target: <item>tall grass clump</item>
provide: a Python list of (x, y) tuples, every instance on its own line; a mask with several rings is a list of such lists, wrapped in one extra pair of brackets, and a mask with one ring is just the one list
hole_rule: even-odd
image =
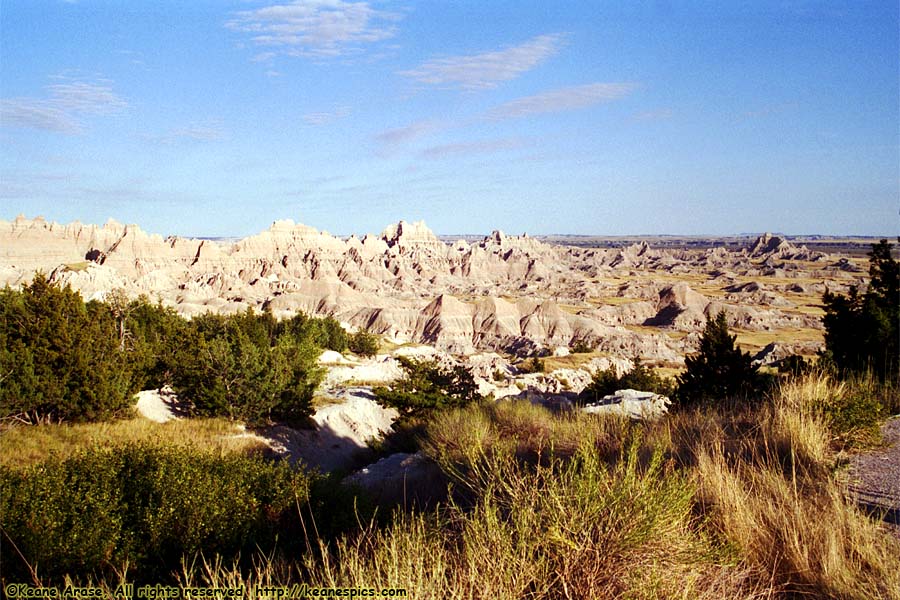
[(633, 438), (619, 461), (610, 467), (589, 442), (579, 446), (571, 457), (557, 457), (537, 465), (525, 465), (510, 452), (485, 453), (470, 469), (468, 488), (478, 491), (475, 504), (467, 508), (453, 502), (439, 512), (402, 516), (392, 527), (382, 530), (370, 529), (360, 536), (343, 539), (316, 564), (310, 564), (310, 578), (335, 586), (397, 585), (407, 587), (412, 598), (563, 598), (666, 597), (717, 598), (759, 597), (749, 571), (737, 564), (729, 550), (704, 534), (702, 520), (693, 510), (694, 487), (690, 480), (672, 467), (659, 450), (647, 460), (640, 458), (641, 440)]
[(428, 423), (422, 444), (424, 452), (449, 472), (471, 464), (481, 455), (488, 456), (499, 453), (511, 453), (524, 462), (537, 463), (552, 457), (570, 457), (587, 440), (601, 456), (610, 457), (621, 453), (624, 440), (633, 426), (627, 419), (619, 417), (595, 418), (575, 412), (556, 415), (543, 407), (524, 402), (486, 402), (463, 409), (439, 413)]
[(855, 375), (843, 380), (836, 380), (829, 373), (822, 372), (789, 379), (781, 385), (776, 401), (782, 419), (799, 419), (815, 423), (829, 436), (831, 445), (838, 449), (856, 449), (878, 445), (881, 441), (880, 426), (885, 419), (899, 409), (897, 389), (889, 382), (881, 382), (870, 373)]
[(812, 374), (783, 383), (771, 404), (759, 413), (755, 428), (746, 430), (737, 440), (729, 439), (727, 422), (718, 434), (699, 442), (694, 476), (699, 485), (699, 502), (713, 530), (736, 548), (746, 566), (772, 575), (774, 590), (793, 596), (846, 598), (900, 598), (900, 544), (877, 523), (857, 509), (845, 495), (843, 487), (834, 476), (836, 442), (840, 446), (855, 429), (848, 429), (841, 417), (858, 392), (819, 374)]

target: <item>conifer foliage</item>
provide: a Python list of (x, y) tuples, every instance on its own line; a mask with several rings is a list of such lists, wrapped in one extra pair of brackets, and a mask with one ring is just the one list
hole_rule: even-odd
[(871, 369), (880, 379), (897, 379), (900, 368), (900, 277), (900, 263), (892, 257), (892, 244), (883, 238), (869, 253), (869, 269), (870, 283), (865, 293), (861, 294), (855, 286), (850, 288), (848, 296), (826, 292), (823, 297), (826, 313), (823, 319), (827, 355), (841, 371), (860, 372)]
[(701, 338), (699, 352), (685, 358), (685, 370), (678, 378), (678, 398), (682, 405), (713, 402), (746, 394), (759, 386), (760, 380), (757, 370), (752, 364), (752, 357), (735, 346), (736, 336), (729, 334), (726, 317), (723, 310), (714, 317), (707, 316), (705, 328)]
[(382, 403), (397, 408), (408, 415), (420, 416), (436, 409), (464, 407), (483, 398), (478, 392), (478, 387), (470, 370), (462, 365), (444, 366), (433, 360), (416, 360), (400, 356), (399, 360), (406, 373), (405, 377), (395, 382), (390, 388), (376, 387), (374, 391), (376, 398)]
[(99, 421), (129, 414), (133, 393), (143, 388), (170, 385), (187, 402), (193, 415), (222, 416), (262, 425), (272, 421), (302, 423), (311, 412), (311, 399), (323, 373), (316, 363), (322, 347), (340, 351), (347, 349), (347, 335), (337, 321), (299, 315), (278, 322), (270, 312), (256, 313), (251, 309), (233, 316), (205, 314), (188, 321), (169, 308), (152, 304), (144, 297), (129, 301), (122, 293), (111, 293), (106, 302), (84, 302), (78, 292), (51, 283), (42, 273), (20, 291), (0, 289), (0, 418), (16, 418), (23, 421)]
[(0, 412), (0, 416), (16, 415), (25, 420), (95, 420), (108, 418), (127, 410), (133, 385), (132, 372), (125, 352), (120, 346), (115, 320), (108, 306), (96, 302), (84, 303), (79, 294), (67, 286), (63, 288), (50, 284), (45, 276), (39, 272), (31, 283), (18, 292), (8, 289), (0, 290)]

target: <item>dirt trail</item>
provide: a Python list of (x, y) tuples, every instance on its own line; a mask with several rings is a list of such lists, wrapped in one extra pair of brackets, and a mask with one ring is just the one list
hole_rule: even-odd
[(885, 446), (876, 450), (855, 456), (851, 461), (849, 489), (850, 493), (863, 509), (876, 513), (883, 513), (885, 521), (893, 527), (898, 536), (900, 536), (900, 416), (895, 416), (886, 422), (882, 429)]

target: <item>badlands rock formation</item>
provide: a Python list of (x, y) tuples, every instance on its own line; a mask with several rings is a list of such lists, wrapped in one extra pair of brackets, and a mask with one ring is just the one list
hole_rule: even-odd
[(608, 354), (678, 365), (694, 343), (707, 314), (726, 309), (732, 325), (754, 332), (784, 328), (821, 328), (818, 317), (798, 308), (800, 299), (828, 288), (840, 291), (861, 280), (851, 261), (795, 247), (781, 238), (764, 235), (745, 250), (657, 250), (642, 242), (625, 248), (579, 248), (548, 244), (526, 236), (512, 237), (497, 231), (476, 243), (443, 243), (422, 223), (398, 222), (377, 235), (342, 239), (290, 221), (279, 221), (260, 234), (234, 242), (164, 237), (111, 221), (102, 226), (74, 223), (63, 225), (20, 216), (11, 222), (0, 221), (0, 285), (18, 286), (29, 281), (38, 269), (80, 291), (86, 299), (98, 298), (115, 289), (161, 301), (188, 316), (206, 311), (229, 312), (268, 308), (278, 317), (302, 312), (332, 316), (354, 329), (364, 327), (398, 342), (416, 341), (459, 354), (498, 349), (525, 354), (584, 342)]
[(666, 414), (671, 403), (670, 399), (664, 396), (650, 392), (641, 391), (630, 389), (624, 389), (603, 397), (599, 402), (587, 405), (581, 408), (582, 412), (593, 414), (614, 414), (637, 420), (650, 420), (657, 419)]

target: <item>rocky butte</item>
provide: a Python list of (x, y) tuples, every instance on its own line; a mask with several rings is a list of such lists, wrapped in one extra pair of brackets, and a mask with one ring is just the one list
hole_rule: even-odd
[(738, 251), (720, 247), (704, 250), (655, 249), (644, 243), (622, 248), (582, 248), (548, 244), (526, 236), (508, 236), (497, 230), (476, 243), (443, 243), (423, 222), (390, 224), (381, 234), (343, 239), (289, 220), (275, 222), (267, 231), (233, 242), (158, 236), (111, 220), (103, 225), (61, 224), (21, 216), (10, 222), (0, 220), (0, 285), (21, 286), (38, 270), (48, 273), (52, 281), (73, 286), (87, 299), (101, 298), (114, 289), (160, 301), (189, 317), (209, 310), (222, 313), (268, 308), (278, 317), (300, 312), (334, 317), (350, 328), (367, 328), (394, 341), (423, 343), (451, 353), (470, 354), (478, 350), (501, 350), (519, 354), (569, 347), (580, 341), (614, 357), (640, 357), (655, 364), (677, 366), (694, 347), (706, 316), (725, 309), (731, 325), (751, 336), (755, 332), (814, 332), (803, 339), (787, 334), (777, 347), (779, 355), (814, 352), (821, 341), (821, 323), (815, 306), (824, 290), (844, 291), (864, 276), (849, 258), (814, 252), (767, 234)]

